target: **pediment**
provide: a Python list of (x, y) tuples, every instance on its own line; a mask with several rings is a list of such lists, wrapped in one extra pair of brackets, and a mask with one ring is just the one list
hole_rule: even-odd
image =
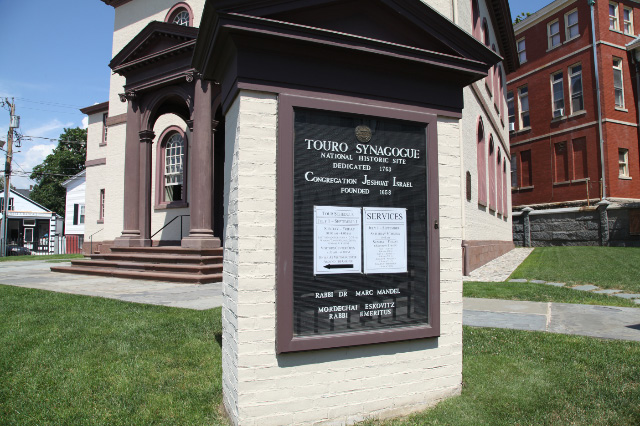
[(166, 57), (170, 57), (188, 51), (193, 51), (198, 34), (198, 28), (184, 26), (168, 23), (155, 21), (150, 23), (127, 44), (112, 60), (109, 65), (112, 70), (120, 74), (124, 74), (129, 70), (142, 67), (150, 63), (156, 62)]
[(227, 13), (257, 17), (348, 34), (385, 42), (486, 63), (490, 66), (502, 59), (484, 45), (426, 4), (419, 0), (301, 0), (294, 1), (280, 0), (240, 0), (209, 0), (206, 7), (211, 7), (217, 13)]

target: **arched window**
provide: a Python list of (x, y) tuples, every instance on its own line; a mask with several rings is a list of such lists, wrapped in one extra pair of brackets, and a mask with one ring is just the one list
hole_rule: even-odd
[(490, 135), (489, 140), (489, 154), (488, 158), (489, 170), (489, 209), (495, 211), (496, 211), (496, 171), (495, 148), (494, 140), (492, 135)]
[(480, 13), (479, 9), (478, 0), (472, 0), (472, 34), (474, 38), (479, 39), (480, 39), (479, 32), (480, 34)]
[(497, 68), (497, 73), (498, 81), (496, 93), (495, 98), (498, 104), (498, 108), (501, 119), (504, 120), (504, 108), (505, 96), (503, 84), (502, 68), (500, 63)]
[(477, 133), (477, 166), (478, 188), (478, 203), (483, 206), (487, 206), (487, 193), (486, 170), (486, 148), (483, 122), (481, 117), (478, 118)]
[[(493, 66), (495, 67), (492, 67), (493, 74), (492, 76), (493, 80), (491, 83), (492, 90), (492, 94), (495, 95), (494, 98), (494, 102), (496, 106), (498, 105), (498, 101), (497, 99), (499, 95), (498, 82), (498, 76), (499, 70), (497, 66)], [(492, 50), (497, 53), (496, 50), (495, 44), (492, 45)]]
[(507, 157), (505, 157), (503, 163), (503, 168), (502, 172), (503, 176), (503, 183), (502, 187), (503, 195), (503, 217), (507, 218), (509, 214), (508, 207), (509, 209), (508, 200), (508, 196), (507, 187), (508, 189), (507, 180)]
[(165, 22), (173, 23), (178, 25), (187, 26), (193, 26), (193, 14), (191, 9), (188, 4), (180, 2), (173, 6), (168, 13), (165, 19)]
[(490, 46), (490, 42), (489, 29), (488, 24), (486, 18), (483, 18), (482, 28), (483, 40), (484, 44), (488, 47)]
[(502, 194), (503, 194), (502, 185), (502, 167), (501, 160), (502, 158), (501, 151), (498, 147), (496, 159), (496, 163), (491, 167), (495, 167), (496, 171), (496, 178), (497, 182), (496, 189), (497, 202), (496, 204), (498, 213), (501, 214), (503, 213)]
[(165, 200), (169, 202), (177, 201), (183, 199), (183, 176), (184, 154), (184, 138), (178, 133), (173, 133), (166, 142), (164, 158), (164, 163), (165, 167), (164, 176)]
[(186, 135), (178, 126), (171, 126), (163, 132), (159, 140), (160, 143), (157, 150), (156, 197), (156, 208), (173, 207), (182, 207), (186, 206), (186, 186), (187, 146)]

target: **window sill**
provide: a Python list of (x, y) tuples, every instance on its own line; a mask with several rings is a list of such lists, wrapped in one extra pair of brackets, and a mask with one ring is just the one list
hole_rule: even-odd
[(97, 146), (102, 147), (107, 146), (107, 143), (99, 143), (99, 145)]
[(529, 126), (530, 127), (520, 128), (522, 129), (517, 129), (509, 133), (511, 133), (517, 135), (521, 133), (525, 133), (531, 131), (531, 127)]
[(571, 181), (571, 183), (586, 183), (590, 181), (590, 179), (588, 178), (584, 178), (580, 179), (576, 179)]
[(618, 29), (615, 29), (609, 28), (609, 31), (621, 34), (625, 35), (624, 34), (624, 33)]
[(553, 184), (554, 188), (556, 186), (563, 186), (568, 185), (572, 182), (570, 181), (563, 181), (561, 182), (554, 182)]
[(586, 115), (586, 110), (580, 110), (578, 111), (573, 113), (568, 116), (570, 118), (578, 117), (579, 116)]
[(171, 203), (166, 203), (156, 204), (154, 207), (155, 210), (165, 210), (172, 209), (185, 208), (189, 207), (189, 203), (185, 202), (173, 202)]
[(531, 186), (519, 187), (512, 187), (512, 192), (516, 191), (530, 190), (534, 189), (534, 186), (532, 184)]
[(627, 36), (632, 37), (630, 38), (635, 38), (634, 34), (632, 34), (626, 33), (618, 29), (613, 29), (609, 28), (609, 31), (613, 32)]
[(486, 207), (485, 208), (487, 207), (487, 203), (480, 201), (478, 201), (478, 205), (482, 207)]
[(622, 180), (632, 180), (632, 177), (628, 176), (619, 176), (619, 179)]
[(104, 219), (100, 219), (95, 223), (100, 224), (104, 224)]
[(551, 123), (563, 121), (567, 119), (568, 117), (564, 115), (563, 116), (557, 117), (551, 119)]
[(580, 38), (580, 35), (579, 34), (571, 38), (567, 38), (562, 44), (566, 44), (572, 41)]
[(548, 48), (546, 51), (547, 52), (549, 52), (558, 48), (563, 45), (561, 44), (563, 43), (559, 43), (559, 44)]
[(615, 109), (616, 111), (620, 111), (623, 112), (628, 113), (628, 109), (616, 106)]

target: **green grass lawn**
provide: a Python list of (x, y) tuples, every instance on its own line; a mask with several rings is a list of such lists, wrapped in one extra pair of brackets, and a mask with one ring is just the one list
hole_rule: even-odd
[(509, 278), (516, 278), (537, 279), (549, 281), (563, 282), (570, 284), (588, 283), (596, 285), (602, 288), (611, 288), (623, 290), (633, 293), (640, 293), (640, 248), (630, 247), (542, 247), (534, 250), (527, 258), (513, 273)]
[(107, 299), (72, 295), (0, 285), (0, 425), (200, 425), (225, 424), (218, 410), (221, 400), (221, 354), (220, 347), (221, 325), (220, 310), (198, 311), (128, 303)]
[(556, 287), (543, 284), (504, 282), (464, 282), (463, 293), (464, 297), (530, 301), (584, 304), (629, 307), (640, 308), (640, 306), (629, 300), (616, 297), (588, 292)]
[(72, 259), (81, 258), (85, 257), (81, 254), (63, 254), (59, 255), (41, 255), (37, 256), (33, 255), (15, 256), (10, 256), (0, 257), (0, 262), (14, 261), (18, 261), (53, 260), (57, 260)]
[[(220, 310), (198, 311), (136, 304), (106, 299), (55, 293), (0, 285), (0, 425), (220, 425), (226, 422), (220, 413), (221, 389)], [(640, 343), (604, 340), (554, 334), (466, 327), (464, 331), (464, 383), (462, 395), (445, 401), (432, 410), (382, 424), (399, 425), (635, 425), (640, 424)]]
[(463, 426), (539, 425), (630, 426), (640, 424), (640, 342), (607, 341), (584, 337), (510, 330), (486, 329), (466, 327), (464, 334), (463, 392), (461, 396), (444, 401), (433, 409), (405, 418), (382, 422), (370, 421), (360, 425), (440, 425)]

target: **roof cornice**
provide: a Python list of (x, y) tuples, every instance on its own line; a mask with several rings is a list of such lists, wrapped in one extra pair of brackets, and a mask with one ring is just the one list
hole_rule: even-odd
[[(136, 68), (163, 58), (169, 56), (188, 50), (192, 50), (195, 46), (199, 30), (197, 28), (156, 21), (152, 21), (142, 30), (117, 54), (113, 58), (109, 65), (112, 70), (121, 74), (132, 68)], [(176, 40), (176, 44), (162, 51), (141, 57), (131, 57), (136, 51), (144, 46), (157, 36), (165, 36)]]
[(127, 3), (131, 1), (132, 0), (100, 0), (103, 2), (107, 5), (116, 8)]
[(501, 51), (504, 56), (503, 61), (506, 73), (514, 72), (519, 66), (519, 61), (517, 60), (516, 39), (514, 29), (512, 25), (510, 8), (507, 0), (489, 0), (493, 9), (493, 15), (495, 19), (495, 23), (497, 27), (495, 32), (501, 46)]
[(90, 115), (100, 112), (108, 111), (109, 103), (108, 101), (100, 103), (96, 104), (83, 108), (79, 109), (83, 114)]
[(513, 30), (517, 34), (530, 28), (536, 24), (548, 18), (552, 15), (556, 13), (560, 10), (571, 5), (578, 0), (556, 0), (548, 5), (532, 14), (525, 19), (514, 25)]

